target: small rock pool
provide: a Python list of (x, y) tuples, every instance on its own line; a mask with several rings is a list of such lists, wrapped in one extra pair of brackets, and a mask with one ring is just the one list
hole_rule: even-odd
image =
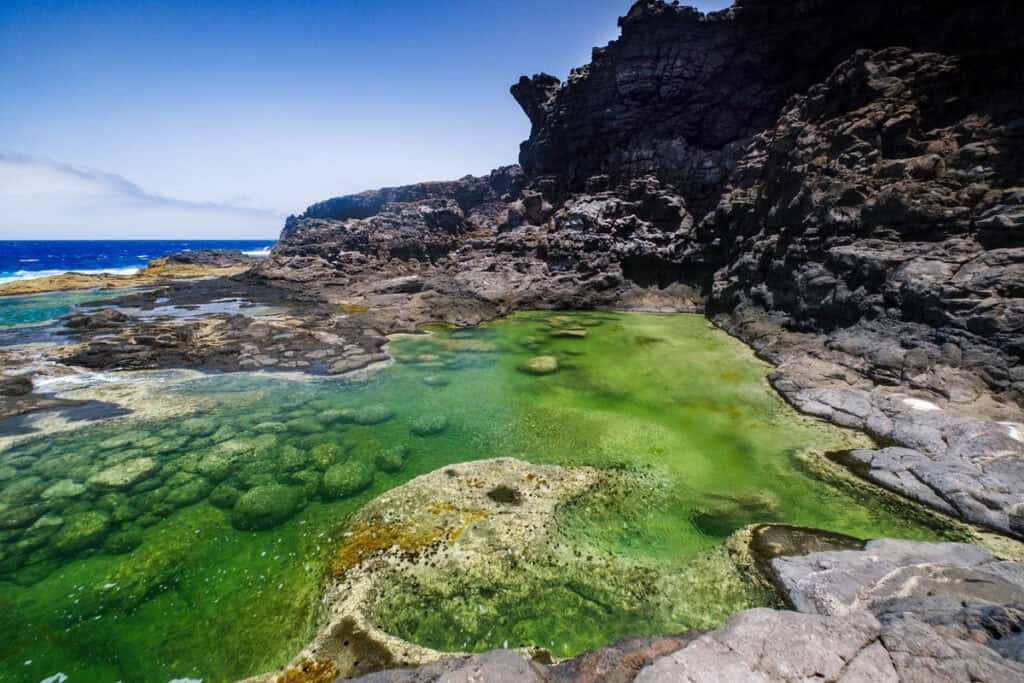
[(867, 446), (866, 437), (796, 414), (767, 386), (768, 365), (699, 316), (528, 312), (473, 329), (432, 329), (431, 334), (397, 337), (389, 347), (396, 363), (341, 380), (253, 373), (203, 376), (166, 387), (175, 403), (197, 407), (191, 416), (162, 419), (128, 418), (20, 441), (0, 455), (0, 681), (40, 681), (60, 673), (75, 681), (227, 681), (280, 668), (311, 638), (325, 566), (344, 537), (347, 517), (372, 498), (421, 474), (463, 461), (509, 456), (539, 464), (584, 465), (638, 472), (647, 485), (564, 507), (558, 523), (588, 555), (612, 557), (652, 589), (632, 602), (606, 598), (607, 577), (509, 576), (508, 589), (463, 596), (399, 596), (381, 622), (395, 635), (435, 649), (471, 650), (537, 645), (562, 658), (625, 636), (716, 626), (735, 610), (772, 601), (728, 565), (723, 546), (736, 529), (762, 521), (817, 527), (860, 537), (939, 538), (945, 530), (885, 498), (819, 475), (807, 453)]

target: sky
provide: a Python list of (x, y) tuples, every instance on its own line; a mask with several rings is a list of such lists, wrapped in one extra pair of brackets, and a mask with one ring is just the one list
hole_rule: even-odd
[[(114, 2), (2, 0), (0, 8), (0, 239), (71, 239), (274, 238), (285, 216), (325, 198), (378, 187), (480, 174), (517, 160), (518, 144), (529, 135), (529, 123), (507, 90), (520, 76), (545, 71), (564, 79), (570, 69), (588, 62), (591, 49), (618, 37), (617, 18), (627, 11), (633, 0), (357, 0), (269, 2), (243, 1)], [(691, 2), (705, 11), (729, 6), (729, 1)]]

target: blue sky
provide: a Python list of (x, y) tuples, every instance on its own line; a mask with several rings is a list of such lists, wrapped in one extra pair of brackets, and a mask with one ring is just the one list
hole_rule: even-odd
[[(545, 71), (563, 78), (570, 68), (588, 62), (591, 49), (618, 36), (616, 18), (627, 11), (632, 0), (481, 0), (286, 2), (63, 2), (3, 0), (0, 9), (0, 238), (264, 237), (277, 235), (283, 216), (327, 197), (382, 186), (480, 173), (516, 160), (519, 142), (529, 134), (529, 124), (507, 91), (520, 75)], [(720, 9), (729, 2), (702, 2), (701, 9)]]

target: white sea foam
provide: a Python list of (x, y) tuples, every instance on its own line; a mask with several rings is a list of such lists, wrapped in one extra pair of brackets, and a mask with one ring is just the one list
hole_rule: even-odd
[(266, 247), (256, 250), (246, 250), (242, 252), (243, 254), (254, 257), (265, 257), (269, 256), (271, 247)]
[(65, 274), (69, 272), (84, 274), (97, 274), (130, 275), (138, 273), (141, 268), (133, 267), (125, 267), (121, 268), (95, 269), (76, 270), (70, 271), (57, 269), (43, 270), (19, 270), (10, 275), (0, 277), (0, 284), (17, 281), (26, 280)]
[(21, 263), (30, 263), (39, 262), (39, 259), (36, 259), (28, 258), (26, 259), (19, 259), (20, 264)]

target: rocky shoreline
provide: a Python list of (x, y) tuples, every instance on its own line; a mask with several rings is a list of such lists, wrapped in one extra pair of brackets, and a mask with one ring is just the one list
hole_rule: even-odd
[[(1024, 10), (1014, 2), (805, 2), (788, 5), (747, 0), (712, 15), (656, 0), (639, 0), (620, 21), (622, 34), (563, 82), (544, 74), (522, 79), (511, 90), (533, 125), (517, 164), (483, 176), (385, 189), (326, 200), (289, 219), (269, 258), (246, 264), (179, 263), (167, 268), (216, 276), (199, 282), (168, 282), (169, 270), (137, 284), (157, 285), (65, 318), (66, 345), (45, 352), (49, 361), (95, 369), (191, 368), (222, 371), (258, 369), (340, 374), (387, 359), (387, 334), (416, 331), (423, 323), (474, 325), (525, 308), (700, 312), (776, 366), (769, 381), (799, 411), (871, 435), (880, 446), (835, 457), (864, 480), (951, 516), (1024, 540), (1024, 232), (1024, 82), (1015, 62), (1023, 47)], [(622, 643), (550, 666), (508, 651), (438, 661), (421, 668), (367, 674), (367, 681), (498, 680), (1019, 680), (1024, 674), (1024, 569), (971, 546), (878, 541), (859, 548), (771, 558), (772, 578), (799, 611), (744, 611), (715, 631)], [(265, 313), (203, 312), (192, 317), (159, 313), (226, 299), (273, 308)], [(3, 384), (3, 403), (24, 412), (47, 401), (15, 378)], [(370, 669), (333, 667), (294, 668), (279, 680), (327, 680)], [(24, 373), (30, 358), (7, 356), (8, 375)]]

